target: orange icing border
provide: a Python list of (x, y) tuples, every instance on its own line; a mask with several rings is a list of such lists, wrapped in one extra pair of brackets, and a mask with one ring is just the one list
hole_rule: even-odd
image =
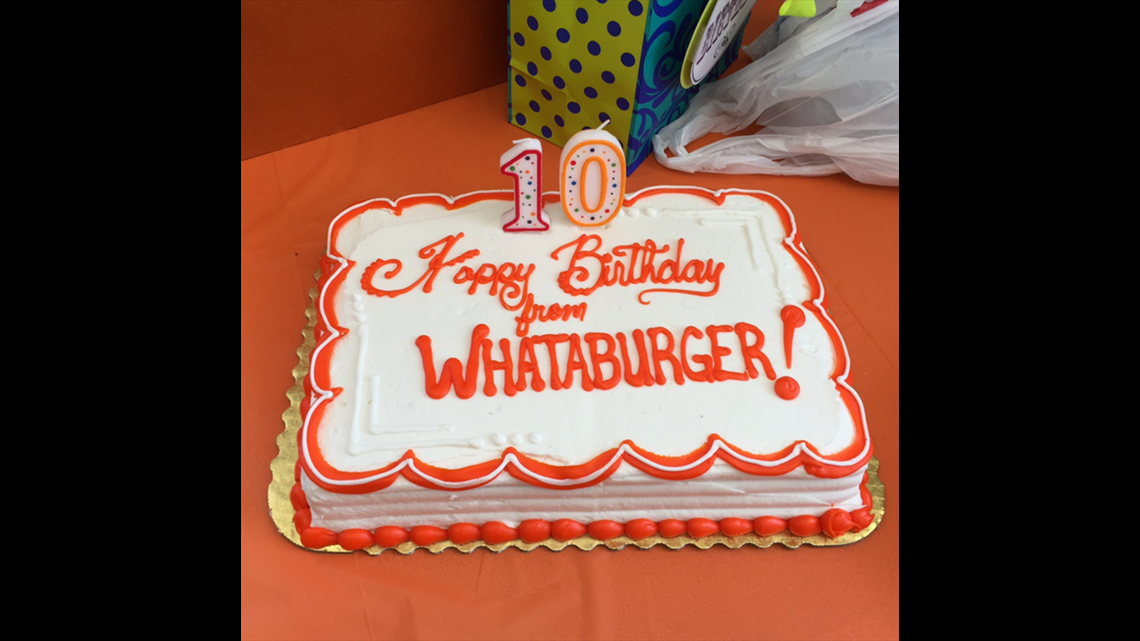
[[(811, 297), (800, 305), (815, 316), (831, 338), (837, 361), (831, 378), (853, 418), (856, 435), (851, 445), (839, 452), (825, 456), (807, 441), (797, 441), (778, 452), (761, 454), (746, 451), (711, 433), (704, 446), (682, 456), (661, 456), (643, 449), (628, 439), (621, 444), (660, 465), (673, 467), (694, 462), (709, 452), (717, 440), (724, 445), (702, 465), (683, 471), (660, 470), (626, 453), (611, 462), (618, 448), (608, 449), (586, 463), (569, 466), (555, 466), (535, 460), (508, 446), (499, 458), (457, 469), (438, 468), (419, 460), (411, 449), (386, 467), (362, 472), (344, 472), (331, 467), (321, 453), (316, 437), (326, 403), (312, 407), (312, 380), (336, 397), (342, 389), (331, 387), (329, 364), (335, 339), (328, 344), (330, 355), (320, 349), (329, 334), (346, 335), (348, 330), (338, 325), (334, 309), (324, 307), (324, 300), (333, 296), (355, 263), (339, 256), (347, 264), (343, 267), (327, 254), (321, 261), (322, 274), (318, 282), (320, 296), (315, 335), (318, 348), (304, 381), (305, 395), (301, 408), (305, 424), (298, 434), (301, 464), (312, 481), (326, 490), (344, 494), (364, 494), (387, 488), (396, 480), (397, 474), (356, 485), (334, 485), (321, 480), (320, 475), (335, 481), (349, 482), (388, 472), (410, 460), (416, 469), (406, 466), (398, 473), (419, 486), (446, 491), (463, 491), (483, 486), (495, 477), (466, 488), (449, 488), (436, 483), (468, 482), (487, 475), (505, 463), (505, 471), (520, 480), (539, 487), (567, 490), (590, 486), (604, 481), (625, 462), (652, 476), (666, 480), (688, 480), (704, 474), (718, 457), (740, 471), (758, 476), (781, 476), (801, 466), (815, 477), (834, 478), (850, 475), (870, 461), (874, 446), (866, 441), (867, 431), (860, 402), (852, 390), (838, 383), (839, 374), (848, 373), (846, 349), (839, 333), (825, 315), (826, 297), (817, 271), (807, 257), (789, 210), (779, 199), (765, 192), (729, 189), (715, 192), (697, 187), (662, 187), (645, 189), (622, 200), (625, 208), (648, 196), (680, 193), (704, 198), (722, 206), (729, 195), (751, 196), (768, 204), (778, 213), (786, 231), (783, 243), (798, 264), (810, 282)], [(333, 252), (341, 228), (349, 221), (371, 209), (383, 208), (400, 217), (407, 208), (423, 204), (442, 206), (449, 211), (487, 200), (513, 201), (512, 191), (490, 191), (467, 194), (454, 198), (433, 194), (408, 196), (392, 201), (384, 198), (367, 201), (345, 211), (334, 222), (329, 234), (328, 251)], [(580, 480), (597, 472), (609, 464), (609, 469), (594, 478), (570, 485), (550, 485), (525, 473), (519, 467), (554, 480)], [(735, 455), (771, 462), (789, 455), (798, 444), (806, 451), (780, 465), (768, 467), (742, 460)], [(858, 454), (865, 446), (866, 454), (851, 464), (839, 465), (830, 461), (843, 461)], [(558, 201), (558, 193), (542, 194), (543, 205)], [(307, 450), (316, 469), (311, 469), (303, 453)], [(822, 296), (822, 308), (812, 302)]]

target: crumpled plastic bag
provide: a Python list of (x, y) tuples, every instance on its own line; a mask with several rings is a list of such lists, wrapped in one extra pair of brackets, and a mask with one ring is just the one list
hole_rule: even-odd
[[(811, 18), (782, 18), (744, 50), (755, 61), (729, 77), (702, 86), (685, 113), (654, 136), (654, 152), (661, 165), (686, 172), (751, 173), (816, 176), (844, 172), (860, 182), (883, 185), (899, 185), (899, 0), (875, 3), (859, 0), (817, 1), (817, 15)], [(755, 123), (765, 127), (754, 135), (725, 138), (689, 153), (684, 146), (710, 133), (732, 134)]]

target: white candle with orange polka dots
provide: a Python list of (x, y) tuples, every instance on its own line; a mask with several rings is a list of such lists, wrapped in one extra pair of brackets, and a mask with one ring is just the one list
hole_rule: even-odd
[(541, 142), (533, 137), (516, 141), (514, 146), (500, 157), (501, 172), (515, 178), (514, 193), (514, 208), (502, 215), (502, 229), (507, 232), (537, 232), (549, 230), (550, 226), (549, 218), (542, 208), (541, 188), (542, 152)]
[(597, 130), (584, 130), (571, 137), (563, 148), (560, 165), (560, 192), (563, 211), (572, 223), (584, 227), (595, 227), (607, 224), (620, 211), (624, 196), (626, 171), (625, 156), (620, 142), (611, 133), (601, 130), (610, 121), (606, 120)]

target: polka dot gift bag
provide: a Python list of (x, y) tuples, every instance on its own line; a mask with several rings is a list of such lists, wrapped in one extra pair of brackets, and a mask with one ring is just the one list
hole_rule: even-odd
[(755, 0), (511, 0), (508, 11), (510, 63), (509, 117), (518, 127), (562, 147), (571, 136), (584, 129), (593, 129), (609, 119), (606, 129), (622, 142), (630, 175), (652, 151), (652, 138), (660, 129), (683, 114), (702, 81), (717, 79), (737, 57), (744, 28)]

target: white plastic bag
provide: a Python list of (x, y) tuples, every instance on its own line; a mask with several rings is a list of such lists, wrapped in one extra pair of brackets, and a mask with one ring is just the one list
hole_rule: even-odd
[[(685, 113), (654, 136), (654, 153), (661, 165), (686, 172), (759, 173), (783, 175), (826, 175), (842, 171), (861, 182), (884, 185), (899, 185), (899, 0), (889, 0), (876, 6), (859, 0), (819, 1), (815, 18), (782, 18), (743, 51), (756, 60), (731, 76), (703, 86)], [(685, 145), (711, 132), (730, 134), (755, 123), (765, 128), (751, 136), (730, 137), (688, 153)]]

